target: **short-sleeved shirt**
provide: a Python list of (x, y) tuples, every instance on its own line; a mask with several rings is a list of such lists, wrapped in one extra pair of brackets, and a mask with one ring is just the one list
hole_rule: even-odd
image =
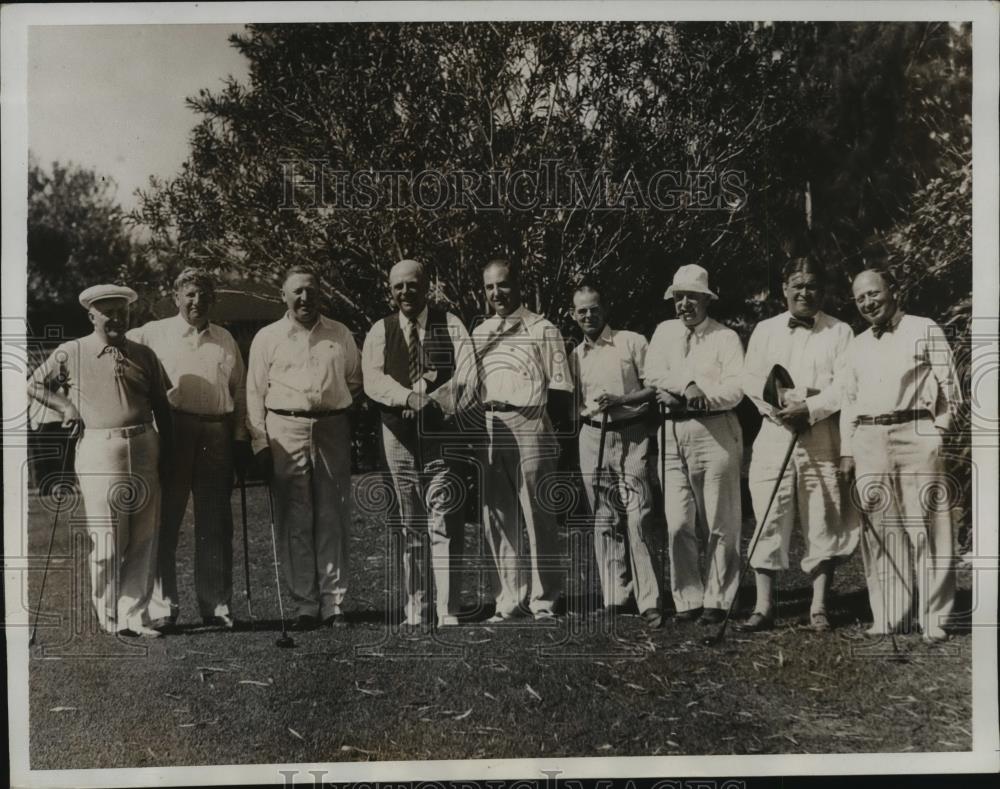
[(152, 403), (158, 395), (163, 396), (169, 384), (167, 376), (155, 354), (150, 348), (126, 339), (120, 348), (120, 364), (115, 349), (105, 344), (95, 333), (82, 338), (61, 344), (32, 375), (32, 380), (52, 388), (58, 385), (68, 387), (67, 396), (79, 412), (85, 428), (107, 429), (152, 422)]
[(548, 389), (573, 392), (573, 382), (565, 343), (559, 330), (545, 318), (522, 307), (502, 318), (496, 314), (482, 322), (473, 330), (472, 337), (481, 370), (482, 399), (486, 402), (499, 402), (523, 408), (541, 407), (547, 404)]
[(340, 322), (321, 316), (310, 329), (304, 328), (287, 315), (261, 329), (252, 341), (249, 357), (247, 383), (248, 424), (255, 452), (267, 447), (265, 420), (267, 409), (306, 411), (321, 411), (350, 408), (355, 396), (361, 393), (363, 386), (361, 359), (356, 343), (349, 329)]
[(240, 351), (232, 335), (222, 327), (210, 323), (200, 332), (178, 314), (166, 319), (150, 322), (128, 332), (127, 337), (152, 349), (162, 363), (171, 383), (166, 395), (172, 408), (189, 413), (215, 416), (233, 413), (236, 438), (246, 438), (245, 416), (246, 412), (245, 369)]
[[(645, 361), (648, 343), (642, 335), (605, 326), (598, 338), (592, 342), (588, 337), (575, 348), (574, 354), (582, 416), (592, 417), (598, 412), (596, 400), (603, 393), (621, 396), (638, 391), (643, 387)], [(608, 410), (609, 421), (614, 422), (636, 417), (649, 410), (649, 402), (630, 405), (620, 405)]]

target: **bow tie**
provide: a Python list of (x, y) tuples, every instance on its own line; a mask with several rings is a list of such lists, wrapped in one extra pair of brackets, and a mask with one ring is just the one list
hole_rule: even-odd
[(873, 336), (878, 340), (884, 333), (893, 333), (896, 327), (897, 326), (892, 321), (881, 325), (872, 325)]
[(807, 317), (799, 318), (792, 315), (789, 319), (788, 324), (789, 329), (802, 328), (809, 329), (811, 330), (814, 326), (815, 322), (815, 318)]

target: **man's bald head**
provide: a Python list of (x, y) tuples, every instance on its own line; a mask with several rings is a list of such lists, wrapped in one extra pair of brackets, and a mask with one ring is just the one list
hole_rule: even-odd
[(407, 259), (399, 262), (393, 266), (389, 273), (389, 279), (390, 291), (393, 302), (407, 318), (416, 318), (423, 310), (426, 305), (429, 285), (423, 265), (418, 261)]
[(864, 319), (872, 325), (880, 326), (889, 323), (896, 313), (898, 306), (898, 295), (894, 278), (888, 273), (873, 269), (866, 269), (859, 273), (853, 281), (852, 290), (856, 306)]

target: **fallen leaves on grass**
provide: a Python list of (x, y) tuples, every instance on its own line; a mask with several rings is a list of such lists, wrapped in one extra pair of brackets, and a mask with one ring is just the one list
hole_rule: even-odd
[(495, 696), (487, 691), (484, 691), (483, 695), (488, 698), (494, 701), (498, 700)]
[(526, 683), (525, 687), (528, 693), (532, 696), (539, 701), (543, 701), (541, 695), (536, 691), (528, 684)]
[(179, 695), (178, 695), (170, 693), (164, 693), (165, 696), (172, 699), (176, 700), (180, 700), (183, 698)]
[(340, 750), (350, 752), (357, 752), (362, 753), (366, 755), (371, 755), (375, 752), (367, 750), (354, 746), (345, 744), (341, 746)]
[(198, 721), (178, 724), (178, 728), (190, 728), (217, 725), (220, 719), (216, 718), (211, 720)]
[(454, 717), (454, 720), (458, 721), (463, 720), (469, 716), (473, 710), (471, 707), (463, 713), (462, 713)]
[(76, 711), (77, 709), (76, 707), (64, 706), (58, 706), (48, 710), (51, 712), (57, 712)]
[(613, 747), (610, 743), (606, 743), (601, 745), (596, 749), (602, 751), (609, 750), (613, 749)]
[(254, 680), (241, 680), (236, 684), (255, 685), (253, 686), (269, 687), (273, 686), (273, 678), (269, 678), (267, 682), (260, 681)]
[(355, 685), (357, 691), (363, 694), (371, 696), (379, 696), (384, 695), (384, 691), (377, 689), (372, 689), (362, 688), (356, 680)]
[(304, 741), (304, 737), (298, 732), (290, 727), (288, 727), (288, 731), (294, 736), (300, 740)]

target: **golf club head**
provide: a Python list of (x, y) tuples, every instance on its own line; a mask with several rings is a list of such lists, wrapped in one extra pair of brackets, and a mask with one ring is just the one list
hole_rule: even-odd
[(723, 639), (725, 634), (724, 630), (720, 628), (719, 631), (712, 635), (702, 639), (702, 645), (706, 647), (713, 647), (718, 645)]
[(282, 636), (277, 639), (275, 643), (277, 647), (282, 648), (294, 648), (296, 645), (293, 638), (287, 634), (283, 634)]

